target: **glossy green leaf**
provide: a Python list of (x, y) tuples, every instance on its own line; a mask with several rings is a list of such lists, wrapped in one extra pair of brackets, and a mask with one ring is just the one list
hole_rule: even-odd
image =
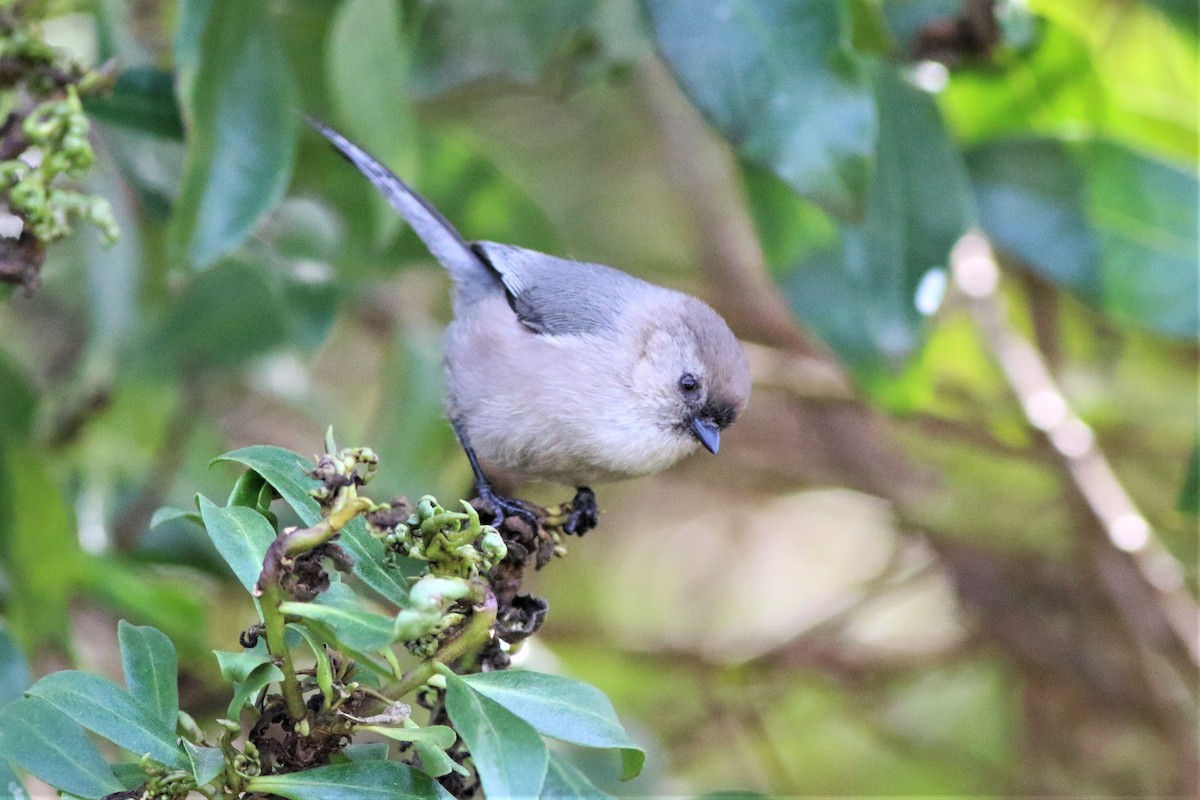
[(0, 617), (0, 707), (20, 697), (32, 680), (27, 660), (9, 631), (3, 617)]
[(540, 796), (541, 800), (609, 800), (613, 796), (595, 787), (589, 778), (561, 754), (550, 751), (546, 779)]
[(463, 676), (462, 680), (474, 690), (501, 705), (531, 725), (541, 734), (582, 746), (619, 749), (622, 757), (622, 778), (627, 780), (639, 774), (645, 761), (645, 753), (628, 735), (622, 727), (610, 702), (603, 692), (587, 684), (571, 679), (527, 670), (508, 670)]
[(276, 538), (276, 533), (269, 522), (258, 512), (243, 506), (219, 507), (201, 495), (198, 500), (204, 525), (215, 546), (247, 591), (252, 591), (259, 577), (268, 548)]
[[(254, 446), (227, 453), (215, 460), (236, 462), (256, 471), (275, 488), (306, 525), (314, 525), (320, 518), (320, 507), (308, 492), (319, 484), (309, 474), (313, 464), (300, 456), (281, 448), (262, 446)], [(354, 573), (383, 598), (398, 606), (405, 606), (407, 599), (407, 578), (414, 576), (423, 568), (411, 560), (401, 561), (405, 569), (393, 570), (383, 567), (384, 555), (383, 545), (368, 533), (361, 518), (356, 518), (344, 527), (338, 540), (355, 558)]]
[(363, 761), (351, 763), (327, 766), (301, 772), (252, 778), (246, 785), (246, 791), (276, 795), (293, 800), (452, 800), (452, 796), (430, 777), (403, 764), (383, 761)]
[(548, 749), (535, 728), (497, 702), (482, 694), (460, 677), (445, 671), (447, 686), (445, 707), (455, 728), (468, 747), (486, 795), (490, 797), (537, 797), (540, 793), (548, 765)]
[(372, 742), (368, 743), (353, 743), (342, 749), (341, 754), (345, 759), (351, 762), (386, 761), (390, 752), (390, 745), (385, 742)]
[(168, 356), (184, 369), (236, 366), (277, 346), (286, 341), (287, 321), (274, 285), (259, 267), (234, 262), (224, 264), (194, 276), (166, 309), (154, 336), (153, 357)]
[[(0, 708), (0, 763), (5, 758), (56, 789), (87, 798), (99, 798), (122, 789), (112, 771), (79, 725), (65, 712), (39, 699), (25, 698)], [(0, 796), (4, 787), (0, 786)]]
[(171, 72), (147, 67), (138, 67), (120, 72), (112, 90), (105, 94), (84, 99), (84, 110), (94, 118), (163, 138), (178, 140), (183, 139), (184, 129), (175, 94), (174, 77)]
[(140, 702), (161, 722), (164, 729), (174, 731), (177, 724), (179, 709), (178, 682), (178, 659), (174, 645), (168, 637), (153, 627), (133, 625), (122, 619), (118, 627), (118, 632), (124, 676), (127, 691)]
[[(326, 53), (329, 94), (334, 106), (338, 123), (347, 134), (408, 182), (417, 183), (418, 148), (416, 121), (405, 95), (408, 69), (407, 48), (401, 36), (401, 6), (397, 0), (345, 0), (341, 5), (334, 20)], [(401, 218), (382, 197), (375, 193), (371, 200), (376, 222), (376, 243), (385, 243), (399, 231)]]
[(199, 785), (204, 785), (210, 782), (224, 771), (225, 765), (224, 753), (218, 748), (200, 746), (184, 739), (183, 744), (190, 762), (192, 773)]
[(241, 245), (252, 233), (264, 214), (281, 199), (290, 177), (299, 127), (296, 89), (266, 3), (237, 0), (214, 0), (200, 38), (198, 63), (190, 91), (182, 97), (188, 108), (189, 148), (183, 183), (172, 223), (172, 239), (193, 265), (207, 268)]
[(859, 218), (866, 202), (876, 135), (876, 116), (868, 77), (857, 55), (850, 49), (847, 13), (842, 4), (816, 0), (642, 0), (652, 22), (661, 53), (688, 97), (747, 161), (773, 171), (799, 193), (844, 218)]
[(312, 602), (286, 601), (280, 604), (280, 610), (285, 614), (318, 621), (328, 626), (339, 640), (355, 650), (370, 652), (379, 650), (395, 642), (395, 619), (365, 610), (352, 589), (340, 583), (336, 583)]
[(130, 694), (107, 679), (97, 675), (75, 671), (62, 671), (47, 675), (29, 688), (28, 694), (42, 699), (90, 730), (137, 755), (149, 754), (151, 758), (165, 765), (177, 768), (187, 768), (188, 762), (178, 745), (174, 730), (166, 727)]
[(588, 28), (594, 0), (527, 0), (521, 3), (479, 3), (474, 0), (446, 0), (427, 5), (412, 38), (413, 65), (410, 86), (416, 95), (428, 97), (446, 92), (476, 80), (496, 78), (528, 85), (537, 82), (551, 58), (570, 50), (574, 39)]
[(365, 731), (370, 731), (397, 741), (412, 742), (424, 742), (443, 750), (452, 746), (457, 739), (457, 735), (452, 728), (441, 725), (434, 725), (414, 728), (377, 725), (363, 725), (358, 728)]
[(1200, 183), (1194, 169), (1186, 171), (1116, 144), (1096, 144), (1087, 149), (1086, 160), (1092, 218), (1100, 236), (1103, 308), (1116, 317), (1165, 335), (1194, 340), (1200, 333), (1200, 272), (1197, 267)]
[(966, 160), (973, 184), (980, 225), (999, 251), (1014, 258), (1043, 277), (1092, 301), (1098, 299), (1101, 287), (1097, 238), (1087, 215), (1084, 177), (1071, 152), (1060, 142), (1048, 139), (1023, 138), (996, 140), (969, 151)]

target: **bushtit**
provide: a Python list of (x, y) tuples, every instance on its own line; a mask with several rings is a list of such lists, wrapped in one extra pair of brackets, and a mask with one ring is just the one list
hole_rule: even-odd
[(531, 516), (521, 505), (497, 494), (487, 476), (568, 483), (579, 489), (567, 530), (579, 532), (595, 524), (594, 497), (586, 485), (662, 471), (701, 445), (716, 454), (721, 432), (745, 407), (751, 390), (747, 358), (724, 320), (704, 302), (685, 294), (654, 285), (607, 266), (567, 260), (511, 245), (466, 241), (432, 205), (359, 147), (323, 124), (309, 121), (385, 196), (453, 277), (453, 317), (445, 336), (445, 409), (473, 469), (480, 497), (502, 515)]

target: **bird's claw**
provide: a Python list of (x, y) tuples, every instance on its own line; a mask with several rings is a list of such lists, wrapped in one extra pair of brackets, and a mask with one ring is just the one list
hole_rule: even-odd
[(479, 486), (479, 496), (493, 513), (492, 525), (498, 528), (503, 526), (506, 518), (514, 516), (520, 519), (529, 525), (531, 531), (537, 531), (539, 527), (537, 516), (519, 501), (499, 495), (486, 486)]
[(599, 521), (599, 510), (594, 492), (589, 487), (577, 487), (577, 492), (570, 504), (570, 510), (563, 531), (568, 534), (581, 536), (596, 527)]

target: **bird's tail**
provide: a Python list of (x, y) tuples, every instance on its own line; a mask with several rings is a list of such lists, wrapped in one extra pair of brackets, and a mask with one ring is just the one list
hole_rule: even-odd
[(330, 141), (338, 151), (366, 177), (408, 223), (424, 243), (434, 257), (448, 269), (460, 292), (475, 294), (487, 286), (499, 285), (499, 278), (483, 260), (474, 252), (469, 244), (430, 202), (413, 190), (393, 173), (361, 148), (336, 131), (311, 117), (306, 117), (308, 124)]

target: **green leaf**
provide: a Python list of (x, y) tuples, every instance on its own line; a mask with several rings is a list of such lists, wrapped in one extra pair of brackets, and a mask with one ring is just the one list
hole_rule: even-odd
[(1194, 340), (1200, 333), (1200, 272), (1196, 267), (1200, 186), (1194, 171), (1184, 171), (1117, 144), (1100, 143), (1089, 147), (1085, 153), (1092, 217), (1100, 236), (1103, 308), (1116, 317), (1162, 334)]
[(627, 734), (618, 719), (610, 701), (600, 690), (576, 680), (527, 670), (508, 670), (462, 676), (463, 682), (479, 693), (501, 705), (535, 728), (541, 734), (564, 741), (588, 747), (620, 749), (623, 763), (622, 779), (628, 780), (640, 773), (645, 761), (645, 753)]
[(415, 95), (427, 97), (446, 92), (471, 82), (488, 78), (499, 78), (526, 85), (536, 84), (552, 58), (571, 49), (572, 41), (588, 27), (590, 14), (595, 6), (594, 0), (527, 0), (521, 3), (479, 3), (474, 0), (445, 0), (427, 5), (412, 38), (413, 59), (410, 86)]
[(0, 765), (5, 758), (51, 786), (80, 797), (99, 798), (122, 789), (109, 766), (100, 755), (81, 727), (66, 713), (37, 698), (25, 698), (9, 704), (0, 710)]
[(446, 670), (447, 689), (445, 707), (455, 728), (469, 749), (485, 793), (488, 797), (538, 797), (547, 772), (548, 749), (536, 730), (501, 704), (480, 693), (463, 679)]
[(27, 660), (9, 631), (2, 617), (0, 617), (0, 707), (20, 697), (32, 680)]
[(866, 70), (849, 45), (848, 15), (841, 4), (818, 0), (644, 0), (662, 54), (687, 96), (746, 160), (773, 171), (799, 193), (844, 219), (861, 217), (867, 196), (876, 132), (876, 115)]
[(922, 321), (914, 302), (917, 286), (932, 269), (945, 269), (950, 249), (974, 218), (973, 200), (961, 157), (947, 133), (932, 98), (908, 84), (894, 68), (885, 65), (876, 70), (876, 91), (880, 112), (878, 162), (868, 197), (866, 218), (861, 224), (844, 226), (840, 252), (824, 251), (797, 267), (785, 281), (785, 292), (798, 316), (822, 336), (861, 380), (886, 381), (890, 373), (902, 366), (920, 345)]
[(365, 761), (328, 766), (287, 774), (255, 777), (246, 783), (246, 791), (282, 796), (294, 800), (453, 800), (452, 796), (429, 776), (405, 765), (384, 761)]
[(453, 746), (458, 737), (452, 728), (440, 725), (413, 728), (378, 725), (361, 725), (355, 727), (359, 730), (370, 731), (397, 741), (412, 742), (424, 742), (443, 750)]
[(183, 519), (194, 522), (198, 525), (203, 525), (202, 519), (198, 513), (182, 509), (164, 506), (157, 509), (152, 516), (148, 526), (149, 530), (173, 521)]
[(37, 398), (20, 368), (9, 360), (7, 356), (0, 352), (0, 386), (4, 386), (4, 391), (0, 393), (0, 437), (6, 440), (22, 440), (30, 433), (37, 408)]
[(335, 583), (313, 602), (286, 601), (280, 604), (280, 611), (285, 614), (318, 621), (328, 626), (339, 641), (356, 650), (371, 652), (381, 650), (394, 642), (396, 637), (396, 619), (365, 610), (352, 590), (343, 584)]
[(465, 776), (470, 774), (468, 770), (449, 756), (445, 750), (427, 742), (418, 740), (413, 743), (413, 747), (420, 760), (421, 770), (433, 777), (440, 777), (455, 772)]
[(281, 669), (275, 665), (262, 640), (254, 649), (233, 653), (221, 651), (213, 651), (218, 661), (223, 678), (233, 685), (233, 694), (225, 716), (231, 719), (237, 719), (243, 707), (252, 701), (257, 694), (272, 683), (283, 680), (284, 676)]
[(1176, 507), (1180, 512), (1200, 517), (1200, 439), (1194, 446), (1188, 461), (1187, 471), (1179, 495)]
[(267, 550), (276, 538), (276, 533), (269, 522), (258, 512), (243, 506), (220, 507), (200, 495), (198, 500), (204, 525), (215, 546), (246, 590), (252, 592), (261, 572)]
[(1101, 288), (1098, 241), (1087, 214), (1084, 178), (1072, 155), (1062, 143), (1051, 139), (1022, 138), (993, 141), (967, 152), (966, 161), (973, 183), (980, 224), (998, 250), (1015, 258), (1041, 276), (1078, 294), (1081, 298), (1094, 302), (1099, 298)]
[(122, 71), (118, 76), (112, 91), (104, 95), (88, 97), (83, 102), (85, 111), (94, 118), (163, 138), (177, 140), (183, 140), (184, 130), (175, 94), (174, 76), (171, 72), (149, 67), (138, 67)]
[[(295, 511), (305, 525), (313, 525), (321, 519), (319, 504), (308, 493), (319, 485), (309, 474), (312, 464), (297, 454), (281, 448), (265, 446), (254, 446), (226, 453), (213, 462), (228, 461), (239, 463), (259, 473)], [(338, 541), (355, 557), (354, 573), (382, 597), (395, 605), (403, 607), (407, 602), (407, 578), (416, 576), (424, 568), (414, 561), (406, 560), (407, 568), (394, 570), (383, 567), (384, 549), (382, 544), (368, 533), (361, 518), (356, 518), (343, 528)]]
[(166, 727), (129, 693), (104, 677), (76, 671), (62, 671), (47, 675), (30, 687), (27, 694), (40, 698), (71, 717), (86, 728), (139, 756), (147, 754), (154, 760), (171, 767), (185, 769), (189, 766), (186, 756), (179, 748), (174, 731)]
[(0, 510), (0, 564), (9, 583), (5, 611), (12, 633), (26, 652), (35, 652), (46, 644), (67, 648), (70, 638), (68, 604), (86, 562), (80, 549), (72, 510), (49, 472), (46, 454), (17, 441), (0, 439)]
[[(418, 150), (416, 121), (403, 91), (407, 83), (407, 49), (401, 35), (401, 8), (397, 0), (346, 0), (339, 8), (330, 31), (326, 53), (329, 94), (341, 126), (368, 151), (411, 184), (417, 182)], [(401, 218), (382, 197), (375, 193), (371, 200), (376, 222), (376, 242), (383, 245), (399, 231)]]
[(612, 796), (598, 789), (585, 774), (559, 753), (550, 751), (547, 776), (540, 796), (541, 800), (610, 800)]
[(223, 772), (225, 765), (225, 756), (221, 749), (196, 745), (185, 739), (183, 743), (191, 764), (192, 773), (199, 785), (207, 784)]
[(280, 200), (290, 178), (299, 126), (296, 89), (270, 14), (269, 3), (238, 0), (214, 0), (200, 36), (198, 67), (184, 98), (190, 127), (188, 156), (171, 232), (173, 242), (194, 266), (207, 268), (241, 245), (252, 233), (263, 215)]
[(275, 287), (264, 270), (247, 264), (229, 262), (194, 276), (166, 309), (154, 335), (154, 351), (150, 358), (166, 356), (185, 369), (201, 367), (233, 367), (286, 342), (287, 324)]
[(147, 626), (138, 627), (120, 619), (119, 626), (119, 638), (124, 676), (127, 690), (134, 698), (142, 703), (162, 724), (165, 730), (175, 731), (177, 725), (179, 708), (178, 685), (178, 659), (174, 645), (168, 637), (154, 628)]
[(345, 759), (352, 762), (387, 761), (391, 746), (385, 742), (372, 742), (370, 743), (353, 743), (342, 749), (341, 754)]
[(29, 800), (30, 796), (27, 790), (18, 778), (14, 771), (14, 767), (5, 756), (0, 756), (0, 798), (7, 800)]

